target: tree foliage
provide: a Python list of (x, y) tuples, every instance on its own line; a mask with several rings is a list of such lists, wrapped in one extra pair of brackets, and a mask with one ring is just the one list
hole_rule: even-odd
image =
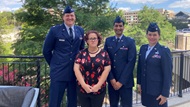
[(174, 46), (175, 34), (176, 36), (175, 32), (176, 30), (174, 26), (167, 20), (165, 16), (161, 15), (158, 11), (151, 7), (144, 6), (141, 11), (139, 11), (138, 15), (139, 23), (137, 24), (131, 25), (133, 26), (128, 26), (127, 29), (126, 33), (128, 34), (135, 39), (137, 47), (138, 50), (142, 44), (148, 43), (146, 37), (146, 30), (150, 22), (156, 22), (160, 28), (161, 32), (160, 39), (160, 43), (169, 47), (172, 48), (173, 44)]
[(41, 55), (41, 51), (44, 39), (50, 27), (54, 25), (63, 23), (62, 18), (62, 14), (61, 14), (66, 5), (70, 5), (75, 10), (77, 21), (76, 19), (76, 24), (82, 26), (85, 30), (85, 31), (93, 29), (98, 31), (102, 33), (103, 35), (108, 33), (107, 32), (113, 27), (112, 22), (116, 15), (116, 12), (114, 8), (108, 6), (110, 0), (69, 0), (66, 2), (67, 0), (25, 0), (24, 5), (23, 3), (23, 8), (15, 12), (18, 21), (22, 23), (22, 28), (19, 35), (19, 39), (14, 43), (12, 47), (15, 51), (13, 52), (17, 55)]
[(76, 15), (77, 13), (78, 24), (83, 26), (87, 32), (87, 30), (89, 30), (93, 29), (98, 31), (104, 34), (104, 35), (108, 33), (108, 29), (109, 30), (111, 29), (113, 25), (113, 21), (116, 15), (116, 11), (115, 9), (108, 6), (109, 2), (109, 0), (78, 0), (75, 5), (76, 5), (77, 10)]
[(0, 54), (3, 55), (4, 55), (6, 50), (6, 45), (5, 47), (4, 41), (2, 37), (3, 34), (5, 34), (9, 33), (13, 30), (14, 26), (14, 21), (13, 14), (10, 12), (4, 12), (0, 13)]
[(13, 14), (10, 12), (4, 12), (0, 13), (0, 35), (9, 33), (11, 29), (12, 30), (14, 27), (14, 21)]
[(0, 54), (4, 54), (3, 53), (5, 49), (3, 45), (3, 41), (1, 35), (0, 37)]

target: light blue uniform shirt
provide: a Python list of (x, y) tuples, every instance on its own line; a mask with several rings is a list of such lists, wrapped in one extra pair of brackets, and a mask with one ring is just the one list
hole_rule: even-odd
[[(74, 26), (75, 25), (71, 26), (73, 34), (73, 39), (75, 39), (75, 35)], [(65, 23), (65, 26), (69, 35), (70, 35), (70, 33), (69, 28), (71, 27), (68, 27)]]
[(150, 47), (148, 44), (148, 48), (146, 52), (146, 55), (145, 60), (149, 54), (154, 47), (155, 46)]

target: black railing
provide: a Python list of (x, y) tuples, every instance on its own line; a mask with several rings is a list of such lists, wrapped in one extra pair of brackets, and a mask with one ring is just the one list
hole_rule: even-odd
[(170, 96), (172, 96), (179, 95), (177, 96), (182, 97), (183, 93), (189, 91), (190, 91), (190, 65), (189, 67), (190, 61), (190, 51), (174, 51), (172, 52), (173, 60), (173, 78), (172, 80), (173, 84), (171, 88), (171, 92)]
[[(48, 98), (50, 78), (49, 75), (49, 67), (45, 61), (43, 56), (0, 56), (0, 85), (6, 85), (27, 86), (31, 86), (36, 87), (40, 89), (40, 93), (38, 99), (38, 104), (37, 102), (38, 107), (48, 107), (48, 104), (49, 98)], [(189, 67), (190, 61), (190, 51), (174, 51), (172, 52), (173, 60), (173, 72), (171, 92), (170, 97), (178, 95), (180, 97), (182, 97), (184, 92), (190, 91), (190, 65)], [(140, 97), (138, 93), (136, 93), (136, 89), (134, 87), (134, 93), (133, 97), (135, 97), (133, 102), (135, 103), (139, 103), (140, 101)], [(64, 96), (62, 104), (63, 107), (66, 105), (66, 100), (65, 96)], [(106, 94), (105, 102), (104, 104), (105, 106), (109, 105), (107, 101), (108, 95)]]

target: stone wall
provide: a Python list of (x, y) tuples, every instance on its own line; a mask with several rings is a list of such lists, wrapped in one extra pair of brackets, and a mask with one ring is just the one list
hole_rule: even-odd
[(175, 47), (180, 50), (190, 50), (190, 33), (178, 33), (176, 36), (176, 46)]

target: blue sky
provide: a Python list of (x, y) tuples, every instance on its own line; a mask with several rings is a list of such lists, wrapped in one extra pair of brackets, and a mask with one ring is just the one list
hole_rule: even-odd
[(19, 9), (21, 6), (22, 8), (22, 4), (21, 0), (0, 0), (0, 11), (13, 11)]
[(134, 11), (142, 9), (143, 6), (146, 5), (150, 7), (152, 7), (156, 9), (158, 9), (162, 8), (168, 10), (172, 10), (176, 13), (180, 11), (189, 12), (190, 14), (190, 0), (111, 0), (110, 4), (117, 4), (116, 8), (121, 8), (126, 10), (129, 11)]
[[(181, 11), (188, 12), (190, 13), (190, 0), (110, 0), (110, 4), (115, 5), (116, 5), (117, 8), (124, 9), (128, 11), (134, 11), (142, 9), (143, 6), (146, 5), (154, 8), (157, 9), (163, 8), (168, 10), (172, 10), (177, 13), (177, 12)], [(0, 0), (0, 11), (13, 11), (19, 9), (22, 5), (22, 4), (21, 0)]]

